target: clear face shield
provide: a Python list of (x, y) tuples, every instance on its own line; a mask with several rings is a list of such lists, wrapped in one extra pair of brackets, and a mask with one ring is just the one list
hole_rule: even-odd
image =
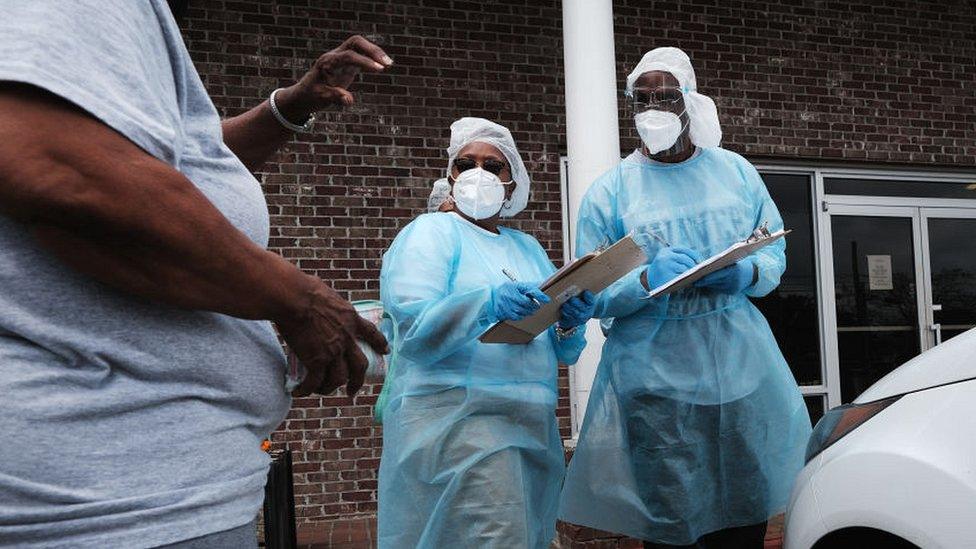
[(650, 110), (657, 110), (677, 113), (683, 110), (683, 98), (684, 90), (676, 86), (661, 86), (651, 88), (637, 87), (625, 93), (632, 116)]
[(690, 121), (684, 102), (685, 89), (675, 86), (658, 86), (656, 87), (636, 87), (626, 93), (628, 106), (634, 118), (635, 125), (648, 152), (652, 155), (660, 154), (668, 156), (680, 153), (687, 149), (690, 143), (682, 137), (686, 134)]

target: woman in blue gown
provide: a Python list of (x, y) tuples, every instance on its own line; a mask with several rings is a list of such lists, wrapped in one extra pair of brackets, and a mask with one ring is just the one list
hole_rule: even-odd
[[(554, 535), (559, 490), (564, 474), (564, 459), (555, 416), (557, 397), (557, 363), (574, 364), (585, 344), (583, 323), (591, 316), (596, 297), (586, 293), (563, 304), (559, 323), (525, 345), (483, 344), (476, 339), (496, 321), (526, 317), (548, 298), (536, 286), (556, 270), (542, 246), (528, 234), (498, 224), (500, 217), (512, 217), (526, 207), (529, 179), (508, 129), (486, 120), (466, 117), (452, 124), (449, 169), (454, 211), (423, 214), (403, 229), (384, 256), (381, 274), (381, 299), (398, 324), (397, 360), (384, 413), (384, 447), (379, 476), (378, 540), (380, 548), (447, 547), (547, 548)], [(511, 282), (506, 272), (521, 282)]]

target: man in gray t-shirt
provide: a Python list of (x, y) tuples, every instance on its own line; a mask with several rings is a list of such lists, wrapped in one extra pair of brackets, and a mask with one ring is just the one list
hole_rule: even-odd
[(351, 104), (350, 83), (358, 69), (377, 73), (393, 63), (381, 49), (358, 36), (320, 57), (301, 81), (277, 92), (275, 113), (267, 102), (222, 124), (192, 64), (165, 0), (33, 0), (4, 3), (0, 30), (0, 547), (154, 547), (212, 535), (251, 523), (261, 503), (268, 462), (259, 442), (284, 418), (291, 401), (284, 385), (285, 361), (270, 320), (309, 371), (295, 394), (328, 393), (345, 384), (350, 395), (360, 387), (367, 362), (354, 341), (362, 339), (383, 353), (384, 338), (327, 285), (266, 250), (270, 221), (260, 186), (251, 174), (315, 112), (329, 105)]

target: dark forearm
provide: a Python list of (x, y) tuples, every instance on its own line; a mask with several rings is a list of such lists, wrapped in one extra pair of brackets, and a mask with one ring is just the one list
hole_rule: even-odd
[(123, 239), (81, 233), (53, 225), (32, 225), (32, 232), (42, 246), (72, 268), (122, 292), (174, 307), (218, 312), (239, 318), (280, 320), (294, 317), (301, 304), (300, 288), (309, 286), (313, 281), (304, 281), (294, 267), (272, 253), (261, 250), (236, 254), (231, 258), (225, 253), (218, 253), (214, 260), (196, 261), (201, 257), (178, 256), (179, 245), (164, 247), (149, 245), (138, 239)]
[[(0, 211), (28, 226), (42, 245), (76, 269), (125, 292), (173, 306), (214, 311), (244, 318), (284, 319), (298, 310), (313, 281), (284, 259), (256, 245), (228, 221), (189, 180), (168, 165), (156, 159), (93, 118), (54, 99), (39, 100), (0, 93)], [(71, 125), (73, 132), (63, 132), (64, 123)]]
[[(29, 225), (41, 244), (73, 268), (125, 292), (176, 307), (214, 311), (242, 318), (275, 319), (290, 317), (300, 308), (302, 296), (298, 293), (310, 283), (298, 269), (279, 256), (261, 248), (234, 227), (194, 188), (174, 182), (144, 195), (116, 189), (117, 200), (111, 203), (94, 201), (69, 204), (47, 201), (42, 203), (47, 212), (30, 220)], [(170, 174), (156, 173), (162, 178), (182, 177), (176, 172)]]
[[(258, 169), (275, 154), (280, 147), (293, 137), (294, 133), (276, 120), (271, 110), (269, 101), (265, 100), (257, 106), (240, 115), (224, 120), (222, 124), (224, 142), (242, 161), (253, 172)], [(307, 119), (313, 108), (294, 97), (293, 88), (284, 88), (276, 95), (276, 104), (285, 118), (292, 123), (301, 124)]]

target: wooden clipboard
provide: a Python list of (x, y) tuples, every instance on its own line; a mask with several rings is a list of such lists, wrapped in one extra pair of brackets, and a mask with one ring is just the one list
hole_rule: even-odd
[(588, 254), (564, 266), (542, 283), (539, 288), (550, 297), (551, 301), (543, 306), (533, 315), (518, 321), (505, 321), (497, 323), (484, 333), (479, 339), (483, 343), (527, 344), (559, 320), (561, 305), (571, 298), (587, 290), (597, 294), (639, 266), (647, 262), (646, 254), (631, 237), (627, 236), (605, 249)]

